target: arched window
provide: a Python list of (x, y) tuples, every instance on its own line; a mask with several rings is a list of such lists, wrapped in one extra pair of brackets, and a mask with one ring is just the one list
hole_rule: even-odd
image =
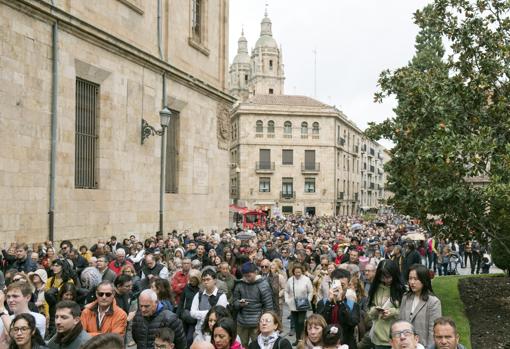
[(271, 121), (268, 121), (267, 130), (268, 133), (274, 133), (275, 131), (275, 124), (273, 120), (269, 120)]
[(318, 122), (314, 122), (312, 128), (313, 126), (312, 133), (315, 134), (319, 134), (319, 124)]
[(289, 121), (285, 121), (284, 126), (284, 133), (287, 134), (291, 134), (292, 132), (292, 123)]
[(306, 122), (302, 122), (301, 127), (301, 134), (303, 135), (307, 135), (308, 133), (308, 123)]
[(256, 123), (256, 132), (258, 133), (262, 133), (263, 131), (263, 122), (261, 120), (257, 120)]

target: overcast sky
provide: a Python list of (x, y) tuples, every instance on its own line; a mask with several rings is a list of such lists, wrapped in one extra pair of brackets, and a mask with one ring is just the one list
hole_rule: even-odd
[[(273, 36), (282, 47), (285, 70), (285, 93), (314, 97), (314, 49), (317, 53), (317, 99), (325, 103), (337, 106), (363, 130), (369, 121), (382, 121), (393, 114), (392, 109), (395, 102), (388, 100), (381, 104), (374, 104), (373, 96), (377, 89), (378, 75), (385, 69), (394, 69), (407, 64), (414, 54), (414, 41), (418, 30), (413, 21), (413, 13), (427, 4), (430, 0), (244, 0), (230, 0), (230, 63), (237, 52), (237, 42), (243, 26), (250, 53), (260, 34), (260, 22), (264, 15), (265, 4), (268, 3), (268, 14), (272, 22)], [(391, 146), (390, 142), (382, 141), (384, 146)]]

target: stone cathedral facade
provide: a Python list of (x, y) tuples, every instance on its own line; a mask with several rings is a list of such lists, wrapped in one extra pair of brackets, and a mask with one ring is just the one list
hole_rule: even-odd
[(383, 147), (363, 136), (363, 132), (341, 110), (306, 96), (285, 95), (284, 86), (285, 77), (282, 50), (273, 36), (271, 20), (266, 12), (261, 22), (260, 36), (250, 54), (247, 40), (242, 33), (238, 41), (238, 50), (229, 69), (230, 93), (238, 99), (231, 113), (230, 178), (230, 193), (231, 203), (237, 206), (263, 210), (270, 214), (352, 215), (369, 210), (376, 210), (383, 205), (386, 198), (383, 165), (389, 156)]

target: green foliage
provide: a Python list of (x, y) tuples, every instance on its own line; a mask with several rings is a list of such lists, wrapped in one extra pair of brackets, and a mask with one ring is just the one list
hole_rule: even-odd
[(460, 338), (460, 342), (467, 348), (471, 348), (471, 343), (470, 339), (471, 337), (469, 321), (465, 313), (465, 309), (464, 304), (461, 299), (458, 287), (459, 277), (449, 276), (444, 277), (435, 277), (432, 282), (434, 293), (441, 301), (442, 315), (450, 317), (455, 321)]
[[(394, 117), (370, 126), (366, 133), (373, 139), (385, 138), (394, 142), (395, 146), (391, 151), (392, 160), (386, 165), (389, 189), (394, 193), (392, 204), (401, 212), (421, 219), (433, 233), (442, 232), (461, 240), (474, 236), (481, 240), (497, 240), (503, 250), (510, 255), (510, 234), (506, 228), (510, 214), (510, 0), (436, 0), (414, 15), (415, 22), (420, 28), (416, 41), (416, 54), (407, 65), (393, 71), (383, 71), (379, 79), (379, 89), (374, 98), (379, 102), (389, 96), (394, 96), (398, 102)], [(444, 224), (439, 226), (432, 224), (439, 216)]]

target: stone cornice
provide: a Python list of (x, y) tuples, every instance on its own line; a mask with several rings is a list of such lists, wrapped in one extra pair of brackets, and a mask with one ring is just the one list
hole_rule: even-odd
[(27, 15), (49, 23), (58, 22), (59, 28), (97, 46), (147, 68), (157, 73), (164, 74), (169, 78), (174, 81), (206, 95), (220, 102), (234, 103), (236, 98), (182, 70), (137, 47), (122, 40), (97, 27), (78, 18), (49, 3), (42, 0), (0, 0), (0, 3), (20, 11)]

